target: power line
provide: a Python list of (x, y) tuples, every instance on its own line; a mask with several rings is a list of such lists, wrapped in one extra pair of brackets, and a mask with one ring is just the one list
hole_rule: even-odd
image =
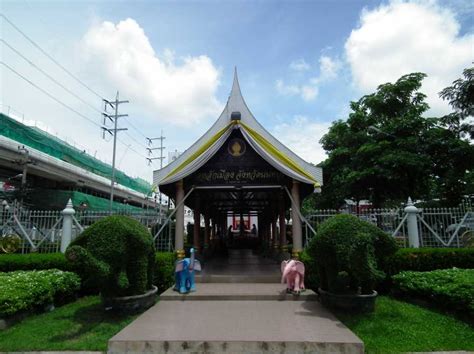
[(70, 94), (88, 106), (95, 111), (101, 114), (102, 114), (102, 112), (73, 92), (55, 79), (50, 75), (40, 68), (34, 63), (26, 57), (20, 52), (3, 39), (0, 38), (1, 43), (2, 42), (14, 52), (22, 58), (32, 66), (43, 74), (56, 84), (62, 88)]
[(7, 64), (0, 60), (0, 64), (4, 65), (5, 67), (27, 82), (39, 90), (58, 103), (76, 114), (84, 119), (85, 119), (96, 126), (101, 127), (101, 126), (88, 117), (79, 112), (65, 103), (61, 101), (45, 90), (21, 74)]
[(55, 59), (50, 55), (32, 39), (27, 35), (10, 20), (3, 14), (0, 13), (0, 17), (3, 17), (5, 20), (7, 22), (26, 39), (52, 61), (57, 65), (71, 77), (79, 83), (89, 91), (101, 99), (103, 99), (103, 97), (78, 78), (67, 69)]
[(127, 132), (125, 134), (131, 139), (135, 142), (142, 147), (146, 149), (146, 146), (141, 143), (137, 140), (131, 135)]
[[(100, 128), (103, 127), (99, 124), (98, 124), (88, 117), (79, 112), (65, 103), (61, 101), (45, 90), (18, 72), (7, 64), (0, 60), (0, 64), (4, 65), (8, 69), (18, 76), (43, 93), (61, 105), (87, 121)], [(137, 155), (146, 159), (146, 157), (138, 152), (134, 149), (130, 147), (130, 150), (137, 154)], [(123, 142), (119, 139), (117, 140), (125, 146), (129, 146)]]
[(146, 138), (146, 135), (144, 134), (137, 128), (125, 117), (125, 119), (130, 126), (137, 132), (145, 138)]

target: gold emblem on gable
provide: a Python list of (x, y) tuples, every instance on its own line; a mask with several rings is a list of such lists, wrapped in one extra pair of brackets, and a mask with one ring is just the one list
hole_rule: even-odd
[(228, 144), (228, 153), (234, 157), (239, 157), (245, 154), (246, 149), (246, 145), (244, 141), (242, 139), (236, 138), (231, 140), (230, 140)]

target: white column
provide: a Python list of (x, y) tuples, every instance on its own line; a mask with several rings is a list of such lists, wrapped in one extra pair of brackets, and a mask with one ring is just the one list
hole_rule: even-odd
[(292, 198), (292, 226), (293, 246), (292, 257), (297, 259), (302, 251), (302, 231), (301, 220), (299, 216), (300, 202), (300, 190), (298, 181), (293, 180), (292, 191), (291, 190)]
[(181, 180), (176, 183), (176, 205), (177, 209), (176, 214), (175, 242), (175, 248), (177, 255), (178, 259), (182, 259), (185, 257), (184, 250), (184, 204), (181, 204), (184, 198), (184, 194), (183, 181)]
[(65, 208), (62, 212), (63, 218), (62, 234), (60, 251), (64, 254), (72, 239), (72, 223), (73, 217), (75, 213), (71, 199), (69, 199)]
[(419, 211), (414, 205), (410, 197), (408, 199), (407, 205), (404, 210), (407, 215), (407, 224), (409, 243), (409, 247), (415, 248), (419, 248), (420, 246), (419, 238), (418, 225), (417, 215)]

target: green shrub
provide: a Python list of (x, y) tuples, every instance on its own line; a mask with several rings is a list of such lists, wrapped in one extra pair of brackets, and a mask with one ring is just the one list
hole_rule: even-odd
[(99, 286), (103, 297), (125, 296), (142, 294), (152, 287), (155, 258), (153, 239), (147, 228), (134, 219), (119, 215), (114, 215), (102, 219), (96, 222), (88, 228), (75, 240), (71, 243), (66, 252), (66, 258), (74, 264), (77, 272), (90, 279)]
[(310, 256), (305, 249), (300, 255), (300, 260), (304, 263), (305, 267), (305, 287), (312, 290), (317, 291), (320, 285), (319, 278), (319, 274), (315, 260)]
[(393, 275), (403, 271), (428, 271), (440, 269), (459, 268), (471, 269), (474, 268), (474, 249), (464, 248), (420, 248), (416, 249), (412, 248), (408, 248), (404, 249), (399, 249), (393, 256), (388, 257), (384, 269), (388, 274)]
[(317, 235), (310, 241), (307, 250), (309, 256), (315, 260), (319, 273), (321, 289), (336, 293), (348, 292), (353, 293), (360, 291), (364, 294), (370, 294), (375, 286), (376, 282), (382, 280), (385, 276), (379, 268), (385, 264), (385, 258), (396, 252), (397, 247), (394, 239), (372, 224), (347, 214), (341, 214), (327, 220), (320, 225)]
[(18, 271), (6, 273), (0, 273), (0, 317), (9, 316), (21, 311), (27, 311), (36, 309), (52, 303), (58, 304), (62, 304), (74, 297), (80, 286), (80, 280), (78, 276), (71, 272), (65, 272), (55, 269), (50, 270), (28, 271)]
[(166, 290), (174, 284), (174, 277), (175, 263), (176, 257), (174, 253), (170, 252), (157, 252), (155, 258), (155, 262), (154, 283), (158, 288), (158, 292), (161, 293)]
[(54, 269), (68, 271), (72, 270), (72, 266), (66, 259), (62, 253), (32, 253), (28, 254), (0, 254), (0, 272), (8, 272), (20, 270), (31, 270)]
[(396, 294), (408, 297), (420, 298), (430, 302), (433, 302), (442, 307), (458, 311), (467, 312), (474, 316), (474, 269), (460, 269), (454, 268), (424, 272), (405, 271), (393, 276), (393, 287)]

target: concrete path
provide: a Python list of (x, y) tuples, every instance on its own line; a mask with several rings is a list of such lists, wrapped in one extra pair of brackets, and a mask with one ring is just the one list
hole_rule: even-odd
[[(279, 267), (275, 262), (259, 258), (248, 252), (233, 252), (225, 263), (205, 264), (206, 276), (214, 280), (216, 275), (220, 277), (239, 277), (235, 283), (205, 283), (197, 284), (197, 292), (186, 295), (181, 295), (169, 289), (160, 296), (160, 302), (148, 310), (120, 332), (109, 340), (108, 353), (265, 353), (364, 353), (364, 347), (362, 341), (339, 321), (318, 302), (316, 294), (309, 290), (298, 296), (286, 294), (286, 285), (279, 284), (280, 276)], [(273, 283), (241, 283), (244, 279), (253, 277), (274, 277)], [(260, 272), (258, 272), (245, 261), (249, 259)]]
[(256, 255), (250, 250), (229, 250), (229, 257), (215, 258), (205, 262), (202, 272), (196, 274), (196, 283), (279, 283), (281, 278), (280, 268), (276, 261), (268, 258), (263, 258)]

